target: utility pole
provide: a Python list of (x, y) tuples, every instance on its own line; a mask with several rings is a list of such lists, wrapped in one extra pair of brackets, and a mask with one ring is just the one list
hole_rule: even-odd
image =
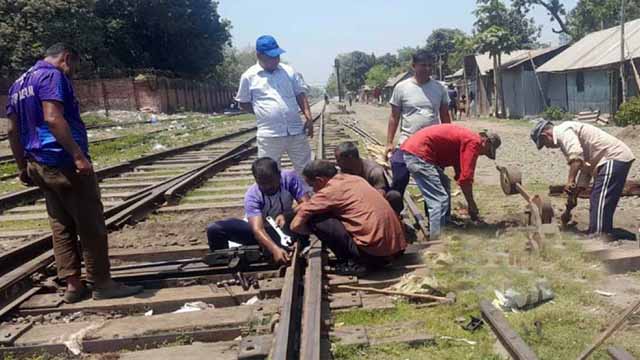
[(625, 73), (625, 0), (621, 0), (620, 19), (620, 31), (621, 35), (620, 46), (621, 51), (620, 66), (620, 75), (622, 83), (622, 103), (626, 102), (627, 91), (627, 87)]
[(340, 78), (340, 70), (339, 72), (340, 65), (339, 61), (336, 57), (335, 62), (335, 67), (337, 84), (338, 96), (339, 99), (338, 100), (340, 103), (342, 100), (342, 94)]

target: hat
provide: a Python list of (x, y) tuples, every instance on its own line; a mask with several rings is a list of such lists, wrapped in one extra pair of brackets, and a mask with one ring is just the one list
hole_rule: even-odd
[(547, 120), (541, 119), (536, 124), (532, 130), (530, 136), (532, 140), (536, 145), (539, 151), (543, 146), (541, 142), (541, 136), (542, 132), (547, 125), (553, 125), (553, 123), (552, 122)]
[(274, 37), (270, 35), (263, 35), (258, 38), (256, 42), (256, 51), (267, 56), (272, 57), (276, 57), (280, 55), (286, 51), (280, 48)]
[(486, 137), (491, 145), (489, 153), (487, 155), (490, 159), (495, 160), (496, 156), (496, 151), (501, 145), (501, 139), (499, 135), (489, 130), (485, 129), (485, 130), (480, 132), (480, 134)]

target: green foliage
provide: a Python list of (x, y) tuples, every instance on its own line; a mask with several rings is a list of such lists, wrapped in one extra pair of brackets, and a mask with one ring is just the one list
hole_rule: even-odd
[(257, 62), (255, 50), (253, 47), (249, 46), (239, 49), (228, 45), (224, 47), (224, 58), (223, 62), (215, 67), (210, 76), (210, 79), (214, 80), (220, 84), (233, 87), (238, 85), (242, 73)]
[(425, 49), (436, 56), (440, 55), (443, 63), (442, 67), (443, 71), (443, 76), (453, 73), (462, 67), (464, 55), (471, 54), (470, 49), (464, 47), (465, 41), (468, 37), (461, 29), (453, 29), (441, 28), (433, 31), (427, 39)]
[(148, 69), (165, 70), (185, 76), (196, 76), (211, 72), (213, 68), (223, 62), (223, 46), (230, 41), (229, 22), (220, 18), (217, 9), (218, 4), (209, 0), (24, 0), (18, 1), (0, 0), (0, 71), (17, 73), (25, 70), (43, 55), (44, 50), (53, 43), (63, 41), (75, 46), (84, 55), (83, 72), (110, 72), (116, 69)]
[(368, 71), (366, 75), (366, 79), (365, 84), (372, 88), (383, 88), (390, 77), (395, 75), (394, 68), (388, 68), (381, 64), (376, 64)]
[[(620, 17), (620, 0), (580, 0), (574, 9), (569, 12), (569, 27), (575, 40), (579, 39), (591, 32), (597, 31), (619, 25)], [(627, 21), (640, 17), (640, 2), (632, 0), (633, 1), (626, 1), (625, 9)]]
[(560, 30), (552, 29), (553, 32), (558, 34), (563, 33), (571, 37), (573, 33), (567, 25), (566, 10), (563, 4), (558, 0), (514, 0), (512, 3), (513, 6), (523, 13), (527, 14), (532, 6), (542, 6), (547, 12), (550, 17), (551, 22), (555, 22), (560, 26)]
[(100, 23), (94, 12), (95, 1), (91, 0), (24, 0), (18, 1), (0, 0), (0, 60), (0, 71), (15, 73), (25, 70), (34, 64), (36, 59), (40, 58), (47, 46), (62, 41), (74, 44), (81, 52), (99, 55), (104, 40)]
[[(218, 3), (208, 0), (96, 0), (96, 14), (103, 24), (105, 35), (105, 45), (109, 52), (121, 66), (128, 68), (150, 68), (170, 71), (189, 76), (199, 75), (211, 70), (214, 66), (223, 62), (223, 47), (230, 39), (229, 29), (230, 25), (228, 21), (221, 19), (217, 11)], [(111, 60), (104, 63), (97, 59), (98, 66), (108, 67), (114, 64)]]
[(349, 53), (339, 55), (338, 59), (340, 63), (340, 71), (341, 81), (346, 89), (350, 91), (357, 92), (360, 87), (365, 84), (366, 75), (370, 68), (374, 65), (376, 60), (374, 56), (360, 51), (354, 51)]
[(562, 108), (555, 106), (546, 107), (542, 114), (545, 119), (553, 121), (560, 121), (565, 119), (567, 115), (567, 114)]
[(540, 28), (535, 26), (535, 22), (517, 7), (508, 8), (502, 0), (479, 0), (478, 8), (473, 12), (476, 16), (476, 21), (474, 25), (477, 35), (475, 40), (477, 50), (482, 53), (488, 53), (492, 55), (498, 55), (502, 53), (508, 53), (520, 49), (528, 49), (536, 47), (536, 41), (540, 34)]
[(615, 115), (615, 121), (616, 125), (620, 126), (635, 125), (640, 125), (640, 97), (635, 97), (628, 100), (623, 104), (620, 107), (619, 111)]

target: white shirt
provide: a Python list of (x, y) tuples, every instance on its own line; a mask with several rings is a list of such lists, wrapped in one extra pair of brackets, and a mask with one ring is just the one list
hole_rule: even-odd
[(239, 88), (235, 100), (241, 103), (251, 103), (257, 119), (257, 137), (278, 137), (304, 134), (304, 124), (299, 113), (300, 109), (296, 99), (297, 95), (308, 93), (308, 87), (301, 74), (295, 72), (293, 68), (285, 64), (280, 64), (272, 73), (265, 70), (258, 64), (251, 66), (241, 77)]
[(579, 185), (587, 185), (591, 177), (597, 173), (597, 169), (607, 161), (612, 160), (627, 162), (633, 161), (635, 157), (630, 148), (624, 143), (618, 139), (604, 131), (592, 125), (573, 121), (567, 121), (553, 127), (553, 138), (554, 144), (559, 145), (569, 164), (573, 160), (577, 159), (582, 160), (585, 164), (578, 180)]
[(447, 107), (449, 102), (448, 93), (444, 85), (437, 81), (432, 79), (421, 85), (416, 82), (415, 77), (411, 77), (397, 84), (394, 89), (391, 97), (389, 103), (399, 108), (401, 112), (401, 123), (400, 130), (399, 145), (422, 128), (442, 123), (441, 122), (439, 109), (444, 106)]

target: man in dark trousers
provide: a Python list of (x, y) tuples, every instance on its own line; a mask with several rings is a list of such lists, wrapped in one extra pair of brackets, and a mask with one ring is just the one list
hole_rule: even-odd
[(336, 161), (342, 172), (348, 174), (359, 176), (363, 178), (382, 195), (384, 196), (397, 214), (401, 213), (404, 207), (402, 196), (398, 191), (390, 189), (389, 185), (386, 178), (384, 168), (372, 160), (360, 158), (357, 146), (354, 142), (342, 142), (334, 150)]
[(614, 213), (623, 191), (625, 182), (635, 157), (630, 148), (618, 139), (595, 126), (574, 121), (567, 121), (557, 125), (545, 120), (540, 120), (531, 132), (531, 137), (538, 149), (547, 148), (560, 148), (566, 159), (569, 166), (568, 179), (564, 190), (571, 195), (578, 192), (589, 184), (592, 177), (594, 181), (590, 198), (590, 219), (588, 232), (595, 235), (602, 234), (611, 238), (612, 234)]
[(314, 160), (303, 169), (304, 180), (316, 191), (311, 198), (300, 205), (291, 224), (291, 230), (301, 234), (313, 233), (333, 252), (341, 263), (352, 262), (373, 266), (386, 264), (390, 259), (403, 253), (407, 245), (405, 239), (403, 228), (398, 217), (383, 196), (364, 179), (358, 176), (338, 173), (334, 164), (323, 160)]
[[(143, 289), (138, 286), (125, 286), (111, 280), (106, 227), (97, 179), (88, 154), (88, 140), (85, 126), (80, 117), (79, 106), (74, 94), (74, 89), (69, 79), (80, 59), (77, 51), (67, 45), (58, 43), (46, 50), (44, 60), (39, 61), (18, 79), (10, 88), (7, 109), (7, 115), (10, 120), (8, 133), (11, 148), (20, 172), (20, 179), (27, 184), (36, 183), (44, 194), (53, 235), (53, 245), (58, 277), (66, 280), (67, 286), (63, 299), (69, 303), (80, 301), (90, 294), (80, 279), (81, 271), (81, 261), (84, 261), (87, 280), (93, 283), (93, 298), (97, 300), (134, 295)], [(77, 244), (77, 237), (81, 239), (82, 255)]]
[(293, 206), (294, 200), (300, 204), (308, 200), (309, 196), (302, 180), (293, 170), (280, 170), (276, 161), (268, 157), (264, 157), (256, 160), (252, 165), (252, 172), (256, 183), (247, 190), (244, 200), (245, 214), (246, 219), (233, 218), (214, 222), (206, 230), (211, 251), (229, 248), (229, 240), (244, 245), (259, 245), (272, 255), (274, 262), (284, 264), (289, 261), (289, 255), (287, 251), (282, 245), (277, 233), (266, 221), (266, 217), (272, 217), (278, 226), (286, 232), (294, 213)]

